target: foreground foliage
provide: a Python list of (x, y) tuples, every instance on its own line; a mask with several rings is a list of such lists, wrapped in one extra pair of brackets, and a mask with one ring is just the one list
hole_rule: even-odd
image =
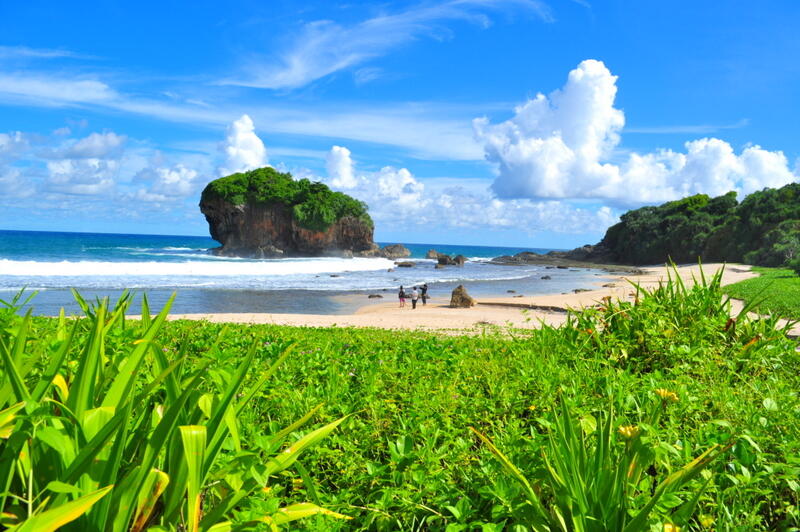
[[(32, 331), (30, 316), (16, 317), (14, 301), (0, 315), (0, 354), (3, 370), (0, 391), (0, 480), (4, 488), (0, 503), (4, 524), (20, 531), (46, 531), (66, 527), (75, 530), (143, 530), (158, 525), (171, 529), (226, 531), (263, 523), (272, 527), (316, 512), (343, 517), (314, 505), (270, 506), (244, 519), (233, 519), (233, 512), (258, 490), (267, 488), (270, 478), (293, 464), (299, 454), (331, 432), (343, 419), (336, 420), (291, 444), (285, 451), (274, 454), (283, 439), (306, 419), (272, 435), (263, 446), (242, 448), (237, 419), (277, 367), (259, 371), (254, 384), (246, 391), (241, 388), (259, 346), (254, 343), (229, 369), (213, 368), (214, 357), (198, 357), (189, 364), (184, 353), (169, 353), (160, 344), (160, 333), (171, 302), (152, 322), (145, 302), (142, 321), (126, 324), (125, 315), (130, 299), (126, 294), (112, 310), (104, 301), (93, 307), (78, 297), (88, 318), (68, 321), (62, 315), (51, 331)], [(274, 360), (283, 350), (281, 345), (261, 354)]]
[[(170, 456), (184, 456), (186, 487), (193, 475), (184, 441), (211, 418), (200, 407), (204, 393), (220, 394), (250, 352), (255, 371), (245, 373), (239, 389), (252, 394), (245, 408), (234, 407), (238, 418), (199, 489), (181, 488), (179, 521), (169, 521), (163, 509), (156, 512), (162, 526), (188, 526), (190, 513), (200, 508), (202, 530), (218, 502), (245, 484), (253, 466), (261, 487), (230, 507), (231, 524), (269, 529), (262, 516), (275, 516), (279, 506), (307, 509), (302, 502), (352, 517), (352, 521), (320, 515), (291, 523), (294, 530), (519, 530), (563, 528), (570, 530), (651, 529), (678, 526), (683, 530), (780, 530), (800, 526), (800, 396), (800, 361), (794, 345), (776, 325), (776, 320), (730, 319), (717, 277), (691, 289), (673, 281), (631, 303), (609, 302), (570, 316), (566, 326), (455, 337), (376, 330), (291, 328), (271, 326), (230, 326), (193, 322), (164, 322), (135, 382), (138, 395), (159, 375), (158, 352), (178, 363), (183, 379), (199, 377), (201, 385), (186, 401), (188, 427), (158, 454), (157, 462), (167, 468)], [(299, 442), (295, 420), (333, 424), (350, 414), (347, 421), (282, 471), (267, 477), (257, 468), (271, 463), (276, 435)], [(109, 361), (130, 349), (146, 325), (128, 322), (104, 338)], [(159, 402), (168, 403), (164, 387), (143, 415), (134, 407), (127, 439), (156, 423)], [(30, 338), (49, 338), (67, 322), (40, 318), (29, 320)], [(74, 503), (87, 494), (81, 484), (53, 485), (62, 503)], [(47, 367), (34, 364), (22, 379), (30, 390), (47, 381)], [(290, 343), (293, 350), (262, 387), (263, 369), (270, 367)], [(123, 453), (124, 472), (134, 470), (147, 446), (138, 453)], [(14, 502), (29, 498), (19, 474), (14, 475)], [(21, 409), (10, 424), (14, 433), (33, 421)], [(57, 349), (59, 344), (30, 340), (26, 352)], [(49, 494), (39, 480), (34, 485), (34, 510)], [(7, 316), (6, 332), (18, 330), (21, 319)], [(73, 353), (66, 362), (72, 376), (80, 357)], [(104, 384), (88, 395), (101, 398), (108, 388)], [(18, 402), (9, 395), (1, 410)], [(91, 517), (100, 503), (96, 502), (82, 519)], [(118, 366), (106, 366), (110, 379)], [(50, 395), (61, 403), (57, 388)]]

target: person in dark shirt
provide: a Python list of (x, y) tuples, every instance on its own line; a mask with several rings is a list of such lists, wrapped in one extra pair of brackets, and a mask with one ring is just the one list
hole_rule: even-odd
[(428, 298), (428, 287), (427, 283), (426, 283), (422, 285), (421, 290), (421, 297), (423, 306), (427, 304), (426, 303)]
[(399, 305), (401, 309), (405, 306), (405, 302), (406, 296), (403, 286), (401, 285), (399, 289), (398, 295), (399, 299)]

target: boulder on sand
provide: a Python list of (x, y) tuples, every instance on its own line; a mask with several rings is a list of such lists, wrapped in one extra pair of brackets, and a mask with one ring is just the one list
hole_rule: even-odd
[(463, 285), (459, 285), (452, 291), (450, 305), (448, 305), (452, 308), (467, 308), (471, 307), (475, 305), (475, 301), (467, 292)]

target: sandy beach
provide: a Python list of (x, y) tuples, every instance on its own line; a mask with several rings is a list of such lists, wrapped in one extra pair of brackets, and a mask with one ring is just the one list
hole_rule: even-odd
[[(171, 314), (170, 319), (206, 320), (212, 322), (249, 323), (317, 327), (372, 327), (388, 329), (452, 331), (479, 330), (486, 326), (511, 326), (517, 328), (536, 328), (542, 323), (558, 325), (564, 322), (567, 310), (595, 305), (605, 297), (630, 301), (635, 291), (631, 283), (636, 283), (645, 288), (653, 288), (668, 278), (668, 267), (643, 268), (645, 273), (637, 275), (624, 275), (610, 274), (598, 278), (596, 289), (574, 293), (533, 296), (480, 298), (473, 308), (449, 308), (449, 297), (435, 297), (424, 306), (420, 303), (413, 311), (409, 300), (404, 308), (400, 308), (394, 295), (387, 301), (365, 305), (352, 314), (341, 315), (256, 313), (222, 314)], [(702, 268), (707, 278), (724, 267), (722, 285), (730, 284), (756, 276), (748, 265), (734, 264), (705, 264)], [(683, 280), (690, 284), (700, 276), (700, 267), (696, 265), (678, 266), (678, 273)]]

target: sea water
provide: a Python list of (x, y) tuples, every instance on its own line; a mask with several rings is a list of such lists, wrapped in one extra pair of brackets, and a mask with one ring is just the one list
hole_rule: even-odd
[[(474, 296), (506, 296), (511, 289), (518, 294), (530, 295), (567, 292), (577, 288), (591, 288), (602, 273), (586, 269), (575, 270), (551, 269), (539, 265), (507, 266), (489, 262), (494, 257), (526, 251), (545, 253), (547, 249), (404, 243), (411, 253), (412, 268), (396, 267), (395, 261), (381, 258), (328, 258), (246, 259), (214, 256), (209, 250), (220, 245), (208, 237), (12, 231), (0, 231), (0, 299), (7, 300), (22, 289), (39, 292), (32, 303), (35, 314), (54, 315), (63, 307), (70, 313), (79, 310), (69, 289), (76, 288), (85, 298), (118, 297), (123, 289), (132, 289), (138, 294), (146, 292), (154, 309), (164, 304), (174, 291), (177, 295), (172, 311), (178, 313), (256, 312), (342, 314), (371, 302), (394, 300), (400, 284), (409, 289), (427, 282), (432, 298), (444, 300), (455, 286), (463, 283)], [(436, 261), (424, 258), (429, 248), (451, 255), (461, 254), (469, 258), (463, 267), (434, 268)], [(366, 299), (369, 294), (381, 295), (382, 299)], [(545, 273), (552, 279), (542, 280)]]

